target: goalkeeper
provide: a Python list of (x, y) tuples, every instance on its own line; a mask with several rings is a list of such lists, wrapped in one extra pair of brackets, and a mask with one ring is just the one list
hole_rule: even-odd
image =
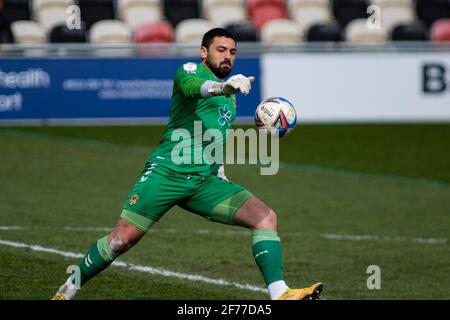
[[(289, 300), (313, 299), (318, 298), (323, 284), (317, 283), (308, 288), (290, 289), (284, 281), (282, 247), (277, 232), (277, 218), (275, 212), (250, 192), (236, 183), (227, 180), (224, 174), (222, 165), (195, 161), (190, 163), (174, 164), (172, 151), (179, 141), (171, 141), (172, 133), (179, 128), (191, 133), (190, 147), (200, 155), (207, 142), (194, 138), (194, 122), (201, 121), (203, 130), (218, 129), (224, 138), (226, 130), (230, 128), (236, 115), (236, 106), (235, 93), (249, 94), (254, 78), (241, 75), (231, 76), (227, 81), (223, 81), (231, 72), (237, 52), (234, 36), (225, 29), (215, 28), (204, 34), (200, 51), (201, 63), (186, 63), (177, 70), (174, 81), (169, 121), (161, 142), (150, 157), (128, 196), (116, 226), (110, 234), (96, 241), (89, 249), (79, 263), (81, 286), (106, 268), (119, 256), (135, 245), (156, 222), (171, 208), (176, 205), (212, 221), (245, 227), (252, 231), (252, 248), (254, 257), (265, 281), (271, 299)], [(74, 285), (76, 281), (73, 273), (59, 289), (53, 299), (73, 299), (80, 288)]]

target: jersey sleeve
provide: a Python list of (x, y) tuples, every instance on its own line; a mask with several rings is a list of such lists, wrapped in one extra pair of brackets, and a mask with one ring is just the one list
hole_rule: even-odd
[(201, 87), (206, 80), (197, 74), (197, 68), (196, 70), (197, 65), (193, 63), (187, 63), (182, 66), (177, 70), (174, 81), (184, 96), (194, 98), (202, 98), (201, 93)]

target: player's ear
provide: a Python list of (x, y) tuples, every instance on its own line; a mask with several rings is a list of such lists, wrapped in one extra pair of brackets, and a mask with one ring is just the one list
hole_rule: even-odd
[(201, 46), (200, 52), (200, 56), (202, 61), (206, 60), (207, 54), (207, 48), (203, 46)]

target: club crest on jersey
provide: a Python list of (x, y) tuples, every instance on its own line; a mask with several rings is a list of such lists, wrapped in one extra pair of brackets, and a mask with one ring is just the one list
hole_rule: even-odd
[(136, 194), (134, 194), (131, 198), (129, 202), (130, 205), (134, 205), (138, 202), (139, 198), (140, 197)]
[(183, 64), (183, 68), (186, 72), (191, 73), (196, 73), (197, 68), (197, 64), (191, 62)]

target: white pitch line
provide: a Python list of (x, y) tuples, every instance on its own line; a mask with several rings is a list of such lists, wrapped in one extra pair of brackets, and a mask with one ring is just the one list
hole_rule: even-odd
[[(321, 233), (320, 237), (330, 240), (366, 241), (377, 241), (406, 242), (410, 242), (426, 244), (446, 244), (449, 240), (446, 238), (427, 238), (417, 237), (411, 238), (399, 236), (389, 236), (367, 235), (336, 234), (331, 233)], [(250, 233), (246, 230), (223, 230), (201, 229), (196, 229), (187, 231), (185, 229), (182, 233), (186, 234), (187, 233), (203, 235), (213, 234), (214, 235), (234, 235), (250, 236)], [(87, 231), (104, 231), (109, 232), (113, 229), (105, 227), (65, 227), (64, 229), (68, 231), (82, 232)], [(150, 233), (177, 233), (180, 231), (174, 228), (156, 228), (150, 230)], [(300, 232), (286, 232), (280, 234), (288, 237), (311, 235)]]
[[(344, 240), (349, 241), (379, 241), (402, 242), (409, 242), (434, 245), (437, 244), (448, 244), (448, 238), (429, 238), (417, 237), (411, 238), (400, 236), (389, 236), (367, 235), (336, 234), (330, 233), (323, 233), (319, 236), (328, 240), (336, 240), (340, 241)], [(227, 235), (237, 236), (236, 235), (248, 236), (251, 234), (246, 230), (223, 230), (201, 229), (196, 229), (192, 230), (182, 230), (183, 235), (187, 233), (202, 235), (209, 235), (209, 234), (222, 236)], [(111, 232), (112, 228), (106, 227), (73, 227), (67, 226), (63, 228), (65, 231), (78, 232)], [(172, 228), (156, 228), (150, 230), (149, 233), (167, 233), (174, 234), (180, 232), (178, 229)], [(26, 229), (30, 229), (30, 227), (24, 226), (0, 226), (0, 231), (10, 231)], [(307, 234), (302, 232), (286, 232), (281, 234), (281, 236), (289, 237), (300, 236), (311, 236), (311, 233)], [(48, 227), (47, 227), (47, 229), (53, 229)], [(40, 229), (44, 229), (41, 226)]]
[[(267, 293), (267, 289), (248, 284), (243, 284), (222, 279), (215, 279), (199, 275), (180, 273), (160, 268), (150, 267), (152, 266), (139, 265), (122, 261), (115, 261), (112, 265), (129, 269), (141, 272), (170, 277), (211, 284), (225, 286), (230, 286), (251, 291)], [(33, 251), (51, 253), (70, 258), (82, 258), (84, 255), (80, 253), (76, 253), (45, 247), (38, 245), (33, 245), (24, 243), (5, 240), (0, 240), (0, 244), (3, 245), (16, 248), (26, 248)]]
[(23, 227), (19, 226), (0, 226), (0, 230), (3, 231), (18, 230), (23, 229)]
[(112, 228), (104, 227), (64, 227), (65, 232), (66, 231), (83, 232), (111, 232), (112, 230)]
[(58, 250), (56, 249), (45, 247), (38, 245), (32, 245), (24, 243), (5, 240), (0, 240), (0, 244), (11, 247), (18, 248), (26, 248), (32, 250), (32, 251), (41, 252), (51, 253), (66, 257), (73, 258), (82, 258), (84, 255), (80, 253), (76, 253)]
[(412, 238), (397, 236), (388, 236), (366, 235), (357, 235), (335, 234), (329, 234), (325, 233), (320, 236), (330, 240), (336, 240), (359, 241), (377, 241), (379, 240), (397, 242), (411, 242), (427, 244), (446, 244), (449, 240), (446, 238), (424, 238), (418, 237)]

